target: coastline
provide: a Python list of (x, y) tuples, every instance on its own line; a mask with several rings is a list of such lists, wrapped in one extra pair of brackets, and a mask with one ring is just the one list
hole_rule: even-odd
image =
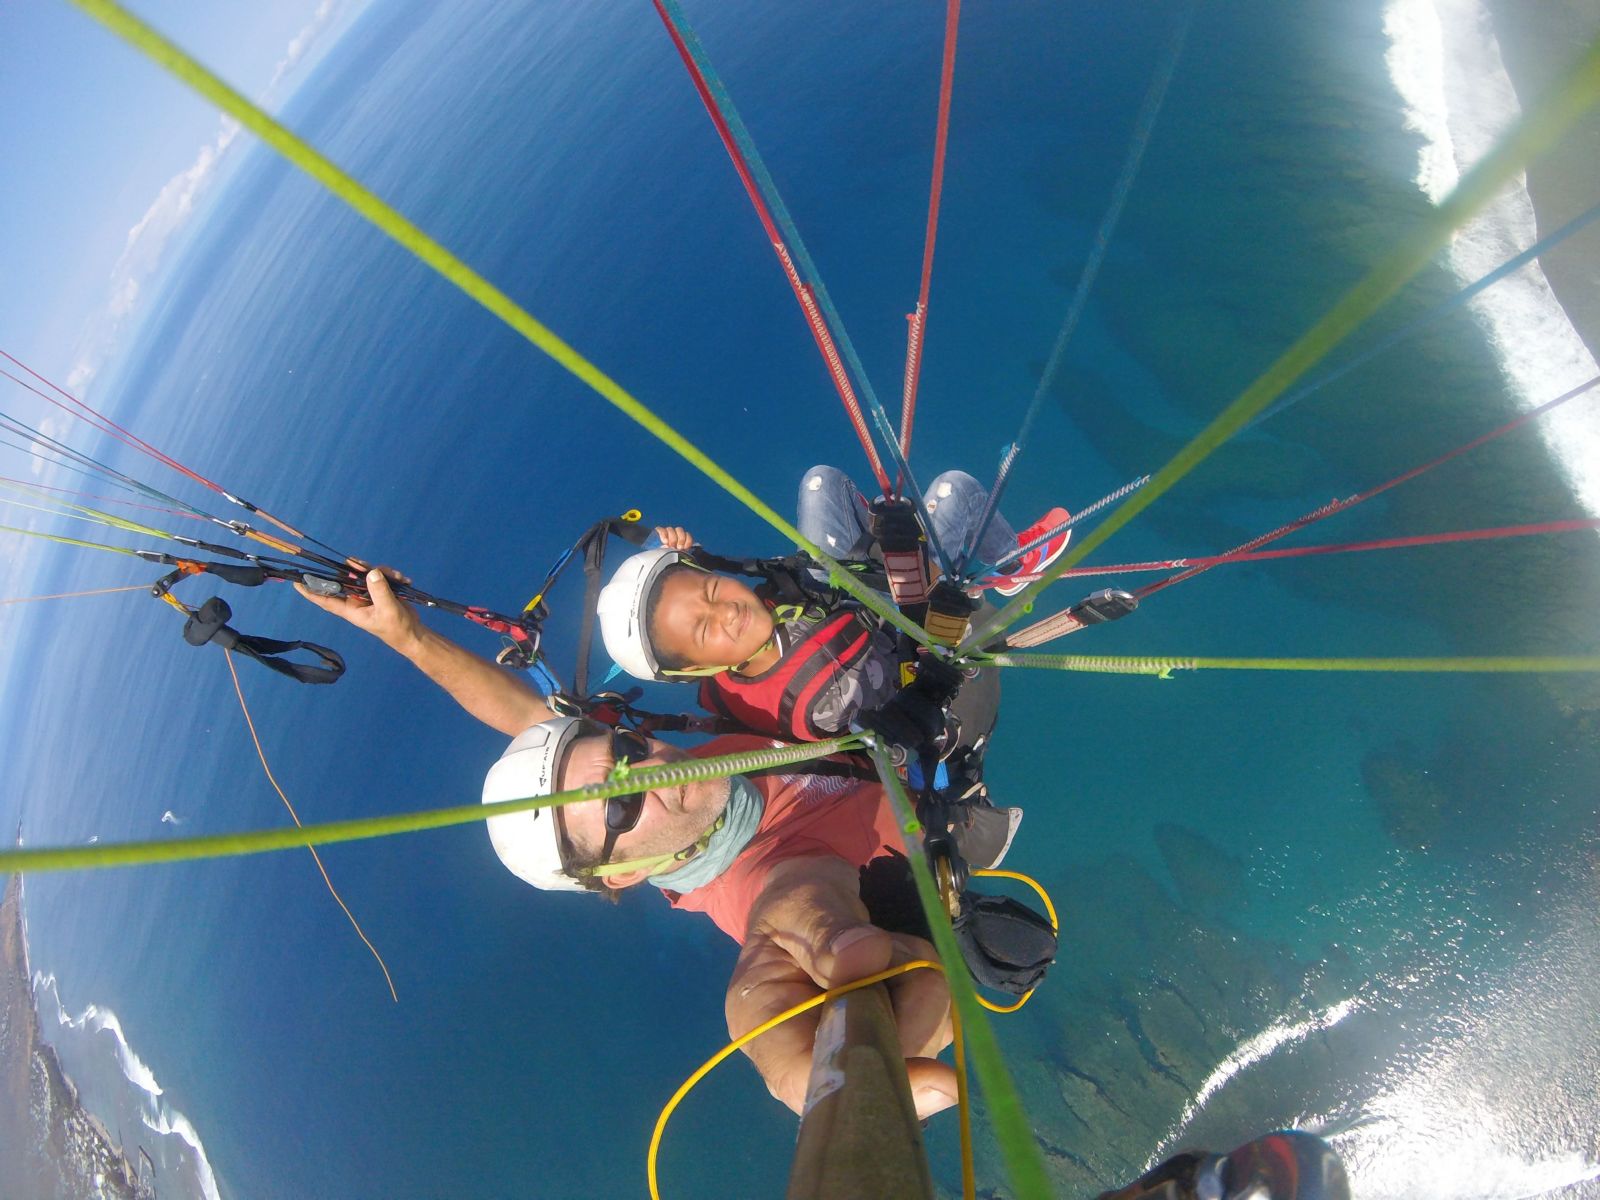
[(153, 1197), (153, 1171), (142, 1181), (138, 1162), (119, 1146), (104, 1125), (84, 1109), (54, 1050), (41, 1039), (29, 976), (21, 912), (21, 877), (9, 876), (0, 903), (0, 1135), (0, 1144), (19, 1148), (0, 1157), (0, 1193), (9, 1198), (102, 1195), (113, 1200), (146, 1200)]
[[(1544, 96), (1588, 41), (1600, 35), (1600, 10), (1574, 2), (1531, 5), (1515, 0), (1482, 0), (1491, 17), (1505, 67), (1525, 111)], [(1557, 149), (1534, 163), (1527, 172), (1527, 186), (1541, 236), (1554, 230), (1600, 201), (1600, 110), (1591, 107)], [(1540, 257), (1540, 263), (1551, 288), (1581, 339), (1595, 356), (1600, 359), (1600, 222), (1595, 222)]]

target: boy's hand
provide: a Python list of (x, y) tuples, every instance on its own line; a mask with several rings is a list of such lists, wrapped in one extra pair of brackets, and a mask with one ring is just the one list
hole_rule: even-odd
[(677, 526), (661, 526), (655, 528), (654, 533), (665, 548), (677, 551), (686, 551), (692, 548), (696, 543), (694, 538), (685, 528)]

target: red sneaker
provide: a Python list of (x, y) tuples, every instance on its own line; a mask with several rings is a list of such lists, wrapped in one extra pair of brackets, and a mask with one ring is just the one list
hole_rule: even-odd
[[(991, 577), (989, 585), (1002, 596), (1009, 597), (1016, 595), (1032, 582), (1034, 577), (1048, 568), (1065, 550), (1070, 540), (1071, 532), (1069, 528), (1023, 554), (1008, 573)], [(1018, 535), (1018, 546), (1027, 545), (1052, 529), (1068, 521), (1071, 514), (1063, 508), (1055, 507)]]

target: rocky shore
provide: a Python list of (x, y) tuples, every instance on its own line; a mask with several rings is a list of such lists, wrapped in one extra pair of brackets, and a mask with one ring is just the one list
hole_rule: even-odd
[(20, 878), (8, 877), (0, 904), (0, 1195), (10, 1200), (71, 1200), (91, 1196), (115, 1200), (155, 1200), (148, 1169), (142, 1182), (136, 1153), (131, 1158), (100, 1122), (82, 1107), (76, 1089), (64, 1073), (54, 1051), (41, 1040), (33, 995), (22, 924)]

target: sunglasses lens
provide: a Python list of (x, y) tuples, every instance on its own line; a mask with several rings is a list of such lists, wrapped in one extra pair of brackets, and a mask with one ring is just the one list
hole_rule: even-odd
[[(646, 793), (638, 792), (611, 797), (607, 800), (605, 810), (605, 826), (613, 835), (633, 830), (641, 818)], [(648, 738), (633, 730), (615, 727), (610, 730), (610, 748), (614, 762), (621, 764), (634, 763), (650, 757), (651, 749)]]
[(615, 833), (627, 832), (637, 825), (642, 814), (645, 798), (644, 793), (631, 793), (613, 797), (607, 799), (605, 811), (605, 825), (608, 830)]
[(613, 758), (616, 762), (629, 763), (640, 761), (650, 756), (650, 744), (645, 736), (635, 731), (622, 728), (613, 728), (611, 736), (611, 746)]

